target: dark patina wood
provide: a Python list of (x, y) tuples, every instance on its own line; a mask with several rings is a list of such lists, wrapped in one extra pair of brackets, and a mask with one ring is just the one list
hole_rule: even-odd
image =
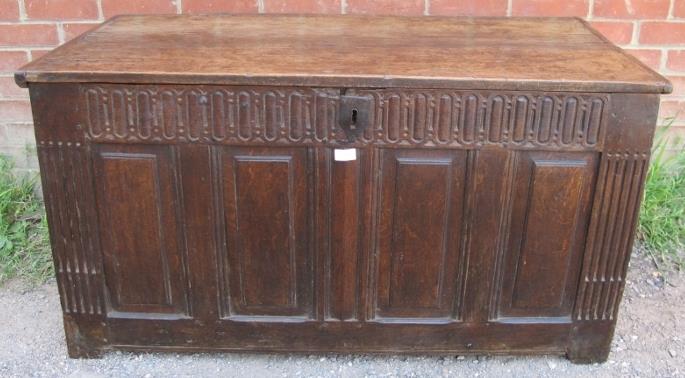
[[(670, 83), (615, 47), (578, 19), (489, 19), (298, 16), (120, 16), (26, 66), (16, 74), (17, 82), (30, 90), (51, 239), (70, 357), (92, 357), (110, 349), (418, 353), (559, 353), (576, 362), (604, 361), (608, 355), (631, 249), (661, 93), (670, 92)], [(333, 156), (336, 148), (356, 148), (357, 160), (339, 161)]]

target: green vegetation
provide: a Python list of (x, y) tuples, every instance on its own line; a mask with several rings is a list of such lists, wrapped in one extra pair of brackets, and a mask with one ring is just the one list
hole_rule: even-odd
[(53, 275), (46, 219), (42, 202), (34, 193), (36, 178), (18, 177), (12, 171), (12, 163), (6, 158), (0, 156), (0, 283), (15, 277), (23, 278), (35, 283), (41, 283)]
[(653, 150), (650, 167), (645, 186), (645, 194), (642, 204), (639, 220), (638, 235), (647, 251), (652, 257), (659, 268), (670, 267), (680, 270), (685, 266), (685, 255), (683, 251), (685, 244), (685, 146), (679, 140), (671, 141), (667, 139), (666, 134), (670, 125), (658, 130)]

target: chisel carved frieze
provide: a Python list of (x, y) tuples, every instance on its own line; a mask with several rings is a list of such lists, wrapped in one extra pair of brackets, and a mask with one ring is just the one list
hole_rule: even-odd
[[(192, 142), (225, 144), (240, 143), (270, 144), (343, 145), (348, 143), (344, 133), (337, 123), (341, 90), (337, 89), (254, 87), (104, 85), (84, 85), (81, 89), (87, 138), (99, 142), (144, 142), (161, 143)], [(491, 145), (521, 148), (547, 147), (555, 149), (590, 150), (601, 147), (608, 99), (606, 95), (434, 90), (360, 90), (353, 93), (373, 99), (369, 125), (356, 143), (374, 143), (378, 145), (415, 146), (476, 147)]]

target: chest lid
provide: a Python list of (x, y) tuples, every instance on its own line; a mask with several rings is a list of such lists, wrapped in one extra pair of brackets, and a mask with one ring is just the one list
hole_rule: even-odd
[(383, 88), (387, 87), (606, 92), (670, 93), (672, 87), (667, 80), (609, 42), (579, 18), (483, 18), (261, 15), (140, 15), (136, 16), (118, 16), (20, 69), (14, 77), (21, 87), (34, 82), (85, 82), (262, 85)]

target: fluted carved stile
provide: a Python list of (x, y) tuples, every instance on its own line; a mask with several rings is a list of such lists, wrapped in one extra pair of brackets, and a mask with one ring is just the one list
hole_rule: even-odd
[(603, 157), (600, 168), (591, 223), (588, 236), (579, 289), (577, 297), (574, 317), (578, 320), (613, 320), (616, 316), (625, 280), (629, 258), (631, 252), (644, 179), (647, 173), (649, 154), (636, 152), (609, 152)]
[(42, 170), (52, 172), (50, 175), (43, 175), (43, 187), (57, 279), (64, 312), (72, 314), (104, 314), (105, 308), (102, 290), (102, 272), (97, 227), (91, 220), (95, 219), (91, 172), (89, 168), (89, 154), (83, 146), (61, 143), (49, 147), (39, 147), (38, 152)]

